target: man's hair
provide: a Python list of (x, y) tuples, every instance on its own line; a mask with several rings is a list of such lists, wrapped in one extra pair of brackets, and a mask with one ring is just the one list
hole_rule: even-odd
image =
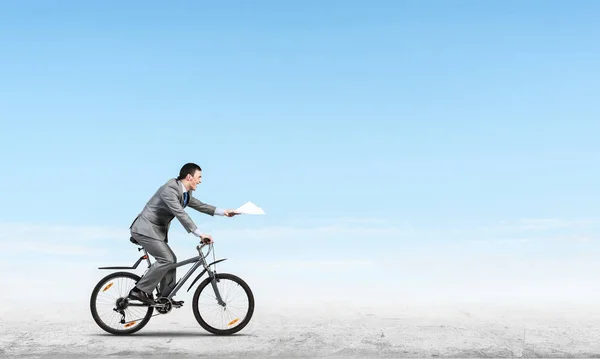
[(178, 181), (184, 179), (189, 173), (192, 177), (194, 175), (196, 171), (202, 171), (201, 167), (198, 165), (194, 163), (187, 163), (181, 168), (178, 178), (177, 176)]

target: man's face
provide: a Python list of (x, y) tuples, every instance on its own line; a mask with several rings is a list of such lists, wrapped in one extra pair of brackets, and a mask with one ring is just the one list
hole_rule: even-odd
[(197, 186), (197, 185), (201, 183), (202, 172), (200, 171), (196, 171), (194, 175), (195, 176), (192, 176), (188, 175), (188, 179), (190, 183), (191, 190), (196, 190)]

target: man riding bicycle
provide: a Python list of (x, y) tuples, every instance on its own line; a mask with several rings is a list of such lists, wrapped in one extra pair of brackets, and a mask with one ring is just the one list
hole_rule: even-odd
[[(212, 236), (202, 233), (189, 216), (183, 209), (188, 206), (202, 213), (213, 216), (218, 215), (232, 217), (238, 214), (233, 210), (224, 210), (202, 202), (191, 195), (201, 181), (202, 173), (201, 167), (194, 163), (187, 163), (181, 169), (178, 177), (171, 179), (161, 186), (146, 204), (142, 211), (133, 222), (130, 228), (132, 238), (156, 259), (145, 274), (136, 284), (129, 294), (128, 298), (150, 304), (155, 304), (152, 294), (153, 289), (160, 283), (160, 296), (167, 296), (174, 289), (176, 282), (176, 268), (170, 266), (177, 261), (176, 256), (168, 245), (168, 232), (172, 219), (176, 217), (188, 233), (192, 233), (200, 238), (203, 243), (212, 243)], [(176, 305), (181, 306), (184, 301), (172, 301)]]

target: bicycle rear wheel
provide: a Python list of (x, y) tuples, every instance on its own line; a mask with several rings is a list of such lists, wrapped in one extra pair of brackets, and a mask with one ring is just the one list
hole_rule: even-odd
[(211, 278), (206, 278), (198, 287), (195, 292), (193, 299), (193, 311), (196, 319), (200, 325), (209, 332), (218, 335), (230, 335), (238, 332), (244, 328), (249, 322), (252, 317), (254, 310), (254, 299), (253, 294), (248, 284), (238, 277), (234, 275), (225, 273), (216, 274), (218, 292), (226, 304), (225, 308), (218, 303), (211, 282)]
[(129, 301), (127, 298), (129, 292), (140, 278), (138, 275), (128, 272), (116, 272), (108, 275), (99, 281), (93, 290), (90, 300), (90, 309), (94, 320), (100, 328), (111, 334), (120, 335), (125, 335), (134, 333), (143, 328), (149, 321), (152, 315), (154, 308), (149, 306), (129, 306)]

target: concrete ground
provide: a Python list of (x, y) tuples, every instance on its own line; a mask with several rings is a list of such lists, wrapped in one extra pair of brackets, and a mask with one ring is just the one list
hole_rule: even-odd
[(247, 358), (332, 358), (465, 357), (600, 357), (600, 305), (567, 303), (541, 304), (398, 304), (387, 307), (367, 307), (331, 304), (320, 306), (268, 307), (259, 305), (250, 324), (237, 335), (226, 337), (215, 336), (202, 329), (195, 320), (190, 303), (170, 314), (153, 317), (148, 325), (136, 334), (125, 337), (112, 336), (98, 328), (85, 305), (56, 305), (43, 309), (32, 307), (28, 309), (6, 306), (0, 310), (0, 357), (79, 358), (109, 357), (132, 358), (166, 357), (173, 358), (199, 357), (222, 358), (242, 357)]

